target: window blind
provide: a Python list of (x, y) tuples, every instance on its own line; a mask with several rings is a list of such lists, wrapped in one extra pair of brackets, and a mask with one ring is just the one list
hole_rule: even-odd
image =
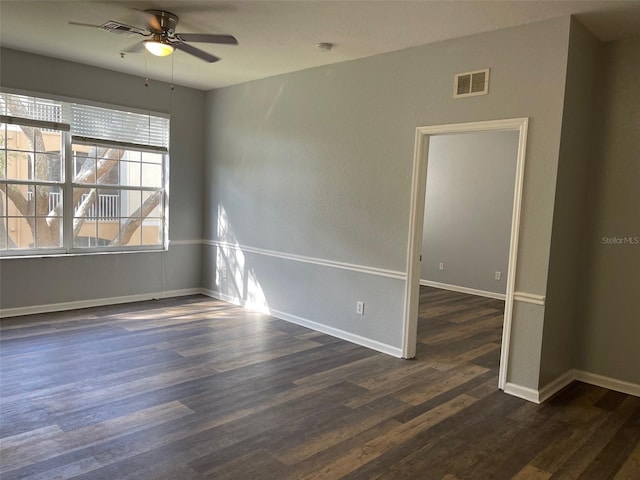
[(53, 100), (0, 92), (0, 115), (8, 117), (13, 117), (39, 121), (51, 124), (67, 124), (69, 119), (64, 117), (64, 111), (62, 102)]
[(78, 137), (86, 137), (124, 143), (168, 148), (169, 138), (169, 119), (153, 115), (122, 111), (73, 103), (71, 107), (71, 134)]
[(91, 138), (137, 145), (169, 148), (169, 119), (155, 115), (131, 112), (74, 103), (70, 103), (22, 95), (0, 92), (0, 115), (7, 117), (3, 121), (9, 122), (8, 118), (26, 119), (41, 122), (46, 122), (50, 125), (38, 124), (33, 126), (53, 128), (52, 124), (58, 124), (59, 129), (70, 130), (61, 126), (71, 124), (70, 131), (74, 136)]

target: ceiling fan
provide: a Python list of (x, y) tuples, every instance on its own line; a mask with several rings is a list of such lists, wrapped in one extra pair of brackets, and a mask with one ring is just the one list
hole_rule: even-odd
[(69, 24), (74, 25), (94, 27), (111, 33), (137, 35), (149, 38), (137, 43), (126, 49), (121, 53), (129, 53), (136, 52), (144, 48), (151, 53), (158, 56), (166, 56), (171, 54), (177, 49), (207, 62), (212, 63), (221, 59), (191, 45), (187, 42), (238, 45), (237, 39), (231, 35), (221, 34), (176, 33), (175, 30), (179, 20), (178, 16), (170, 12), (159, 10), (145, 10), (142, 12), (146, 18), (146, 27), (142, 28), (125, 24), (111, 20), (101, 25), (93, 25), (70, 21)]

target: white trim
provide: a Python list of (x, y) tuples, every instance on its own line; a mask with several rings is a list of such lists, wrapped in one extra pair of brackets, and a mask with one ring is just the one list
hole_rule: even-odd
[(592, 385), (634, 396), (640, 397), (640, 385), (584, 371), (572, 369), (566, 372), (539, 390), (537, 390), (511, 383), (507, 383), (504, 392), (526, 400), (541, 404), (566, 387), (574, 381), (578, 381)]
[(422, 246), (422, 237), (428, 156), (428, 136), (443, 134), (513, 130), (518, 131), (519, 135), (512, 216), (505, 300), (505, 307), (498, 388), (505, 390), (508, 367), (516, 272), (521, 209), (528, 122), (528, 118), (513, 119), (420, 127), (416, 128), (410, 207), (409, 212), (409, 226), (407, 248), (407, 276), (405, 288), (405, 299), (403, 335), (403, 357), (410, 358), (415, 356), (417, 336), (417, 312), (419, 300), (419, 277), (420, 273), (419, 258)]
[(247, 253), (278, 258), (293, 261), (346, 270), (383, 277), (395, 279), (405, 280), (406, 276), (404, 272), (390, 270), (381, 268), (336, 261), (325, 259), (281, 252), (243, 245), (213, 240), (205, 240), (201, 241), (207, 245), (230, 249)]
[(448, 284), (427, 280), (420, 279), (420, 285), (432, 287), (440, 289), (473, 295), (502, 300), (506, 300), (506, 295), (504, 294), (493, 292), (475, 289), (467, 287)]
[(416, 129), (414, 145), (414, 155), (412, 171), (411, 198), (409, 213), (409, 232), (407, 244), (406, 268), (407, 274), (405, 285), (403, 330), (402, 335), (403, 358), (415, 358), (417, 342), (417, 322), (419, 303), (419, 283), (421, 271), (420, 266), (422, 242), (426, 188), (426, 180), (429, 144), (427, 135), (423, 134), (420, 129)]
[(637, 384), (616, 379), (589, 372), (578, 370), (574, 370), (574, 376), (575, 380), (616, 391), (635, 396), (640, 397), (640, 384)]
[(514, 292), (514, 300), (520, 302), (528, 303), (536, 305), (545, 306), (546, 297), (542, 295), (535, 294), (524, 292)]
[(69, 302), (3, 309), (0, 309), (0, 318), (4, 318), (28, 315), (63, 311), (95, 307), (118, 304), (128, 303), (165, 298), (193, 295), (202, 293), (202, 289), (198, 288), (193, 288), (189, 289), (184, 289), (142, 294), (102, 298), (87, 300)]
[(538, 404), (540, 403), (540, 395), (537, 390), (515, 384), (508, 382), (507, 381), (504, 388), (504, 392), (522, 399)]
[(564, 388), (570, 384), (575, 380), (574, 372), (573, 370), (569, 370), (539, 390), (538, 394), (539, 402), (537, 403), (543, 403)]
[(169, 246), (173, 246), (192, 245), (201, 245), (205, 242), (204, 241), (200, 239), (196, 239), (198, 240), (169, 240)]
[[(398, 358), (402, 358), (402, 350), (396, 347), (371, 339), (329, 326), (275, 309), (268, 309), (267, 314), (273, 317), (299, 325), (343, 340), (369, 348), (373, 350), (393, 356)], [(200, 291), (205, 295), (244, 307), (247, 302), (239, 298), (227, 295), (220, 292), (206, 289)]]

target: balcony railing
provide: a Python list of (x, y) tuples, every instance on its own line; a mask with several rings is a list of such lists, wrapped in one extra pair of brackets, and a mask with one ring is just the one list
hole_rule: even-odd
[[(100, 221), (115, 221), (119, 220), (120, 204), (120, 195), (99, 194), (97, 200), (89, 209), (86, 215), (89, 218), (96, 218)], [(49, 211), (53, 210), (59, 203), (61, 196), (60, 192), (49, 192), (48, 203)], [(81, 198), (75, 207), (77, 209), (88, 196), (90, 194), (83, 194)]]
[[(93, 203), (87, 213), (86, 217), (91, 218), (96, 218), (100, 221), (113, 221), (119, 219), (119, 203), (120, 195), (115, 195), (99, 194), (97, 200), (97, 201)], [(83, 194), (80, 200), (76, 206), (76, 208), (84, 201), (89, 194)]]

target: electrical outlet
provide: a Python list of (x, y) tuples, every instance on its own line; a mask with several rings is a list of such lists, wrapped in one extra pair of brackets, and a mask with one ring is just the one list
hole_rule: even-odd
[(221, 272), (222, 274), (222, 278), (225, 279), (227, 278), (227, 269), (225, 268), (223, 268)]
[(500, 271), (496, 271), (495, 274), (495, 280), (499, 281), (500, 279), (501, 281), (501, 273)]
[(442, 270), (440, 271), (444, 270), (444, 264), (445, 263), (441, 262), (439, 264), (439, 270)]
[(360, 301), (357, 301), (356, 308), (356, 313), (360, 315), (364, 315), (364, 302)]

